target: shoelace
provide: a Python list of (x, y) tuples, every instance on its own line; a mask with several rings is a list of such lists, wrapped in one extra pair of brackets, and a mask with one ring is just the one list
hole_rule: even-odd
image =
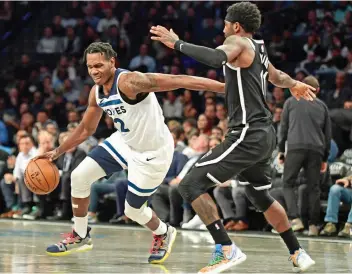
[(208, 262), (208, 266), (212, 266), (215, 265), (219, 263), (225, 258), (223, 252), (221, 251), (216, 250), (212, 253), (212, 257), (209, 263)]
[(76, 238), (73, 232), (74, 231), (67, 233), (61, 233), (61, 237), (64, 239), (58, 243), (68, 244), (76, 242)]
[(164, 239), (164, 235), (153, 235), (153, 239), (152, 246), (150, 250), (150, 253), (153, 254), (157, 253), (162, 246), (163, 241)]

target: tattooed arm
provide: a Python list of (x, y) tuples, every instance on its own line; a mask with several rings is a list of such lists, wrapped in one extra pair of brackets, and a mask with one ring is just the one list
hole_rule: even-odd
[(269, 77), (269, 81), (276, 86), (283, 88), (289, 88), (292, 95), (298, 100), (302, 98), (309, 101), (313, 101), (316, 96), (314, 92), (316, 90), (314, 87), (293, 79), (287, 74), (281, 71), (276, 69), (270, 62), (269, 64), (268, 71)]
[(269, 64), (268, 71), (269, 77), (269, 81), (273, 84), (278, 87), (285, 88), (292, 88), (295, 84), (296, 86), (297, 81), (293, 79), (287, 74), (277, 69), (270, 63)]
[(153, 92), (168, 91), (177, 89), (182, 88), (193, 90), (205, 90), (217, 92), (222, 93), (224, 92), (224, 84), (220, 82), (213, 80), (205, 78), (185, 75), (171, 75), (155, 73), (150, 73), (131, 72), (127, 73), (121, 74), (119, 83), (119, 87), (124, 94), (130, 98), (134, 99), (138, 93), (149, 92)]

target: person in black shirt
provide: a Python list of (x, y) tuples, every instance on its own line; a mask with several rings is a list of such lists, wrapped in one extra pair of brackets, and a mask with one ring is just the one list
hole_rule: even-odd
[(277, 86), (290, 89), (292, 95), (298, 99), (303, 98), (312, 101), (315, 97), (314, 88), (293, 79), (285, 73), (276, 69), (269, 61), (263, 40), (253, 40), (253, 34), (260, 28), (261, 14), (256, 5), (249, 2), (235, 3), (227, 9), (224, 32), (226, 37), (224, 44), (215, 49), (199, 46), (182, 41), (173, 31), (160, 26), (151, 27), (152, 40), (160, 41), (170, 48), (175, 49), (207, 65), (218, 68), (223, 67), (225, 78), (225, 96), (229, 119), (229, 130), (224, 141), (202, 157), (180, 183), (179, 190), (184, 199), (189, 202), (206, 225), (216, 244), (214, 255), (209, 265), (203, 268), (200, 272), (221, 272), (246, 260), (246, 256), (229, 238), (219, 217), (216, 205), (207, 191), (210, 187), (220, 184), (237, 175), (242, 182), (246, 182), (245, 191), (248, 198), (258, 209), (262, 211), (269, 222), (277, 230), (289, 249), (295, 271), (303, 271), (316, 264), (301, 247), (291, 228), (285, 211), (281, 205), (271, 197), (267, 190), (271, 187), (270, 168), (270, 157), (276, 145), (276, 134), (272, 124), (272, 117), (264, 98), (267, 88), (267, 80)]

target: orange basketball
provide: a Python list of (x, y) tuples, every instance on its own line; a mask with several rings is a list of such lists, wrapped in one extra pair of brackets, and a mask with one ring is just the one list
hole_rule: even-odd
[(42, 195), (50, 193), (58, 186), (59, 182), (59, 171), (57, 167), (53, 163), (46, 159), (37, 159), (35, 160), (31, 160), (28, 165), (25, 171), (25, 176), (24, 181), (28, 189), (34, 193), (40, 195)]

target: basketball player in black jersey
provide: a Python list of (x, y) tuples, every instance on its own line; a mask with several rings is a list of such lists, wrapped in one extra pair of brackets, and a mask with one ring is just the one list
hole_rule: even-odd
[(197, 162), (194, 169), (183, 179), (179, 186), (179, 190), (185, 200), (191, 203), (195, 211), (206, 225), (216, 244), (215, 251), (209, 265), (200, 270), (200, 273), (219, 273), (246, 260), (246, 255), (231, 241), (222, 224), (215, 204), (207, 192), (210, 187), (221, 184), (236, 175), (245, 186), (247, 197), (265, 216), (269, 223), (277, 230), (289, 249), (290, 259), (293, 263), (293, 271), (298, 272), (304, 271), (316, 264), (301, 247), (291, 228), (285, 211), (278, 202), (269, 195), (268, 190), (271, 186), (270, 169), (270, 163), (271, 155), (276, 145), (276, 135), (272, 123), (272, 117), (265, 101), (268, 80), (278, 87), (289, 88), (293, 96), (299, 99), (313, 100), (315, 96), (313, 92), (314, 88), (293, 79), (283, 72), (278, 70), (269, 62), (263, 40), (253, 40), (253, 35), (260, 27), (261, 15), (257, 6), (249, 2), (241, 2), (228, 7), (225, 23), (224, 31), (226, 38), (223, 44), (216, 49), (199, 46), (182, 41), (173, 31), (160, 26), (152, 27), (153, 40), (160, 41), (170, 48), (175, 49), (207, 65), (219, 68), (223, 66), (225, 77), (225, 89), (226, 103), (229, 115), (229, 130), (224, 141), (208, 153)]

